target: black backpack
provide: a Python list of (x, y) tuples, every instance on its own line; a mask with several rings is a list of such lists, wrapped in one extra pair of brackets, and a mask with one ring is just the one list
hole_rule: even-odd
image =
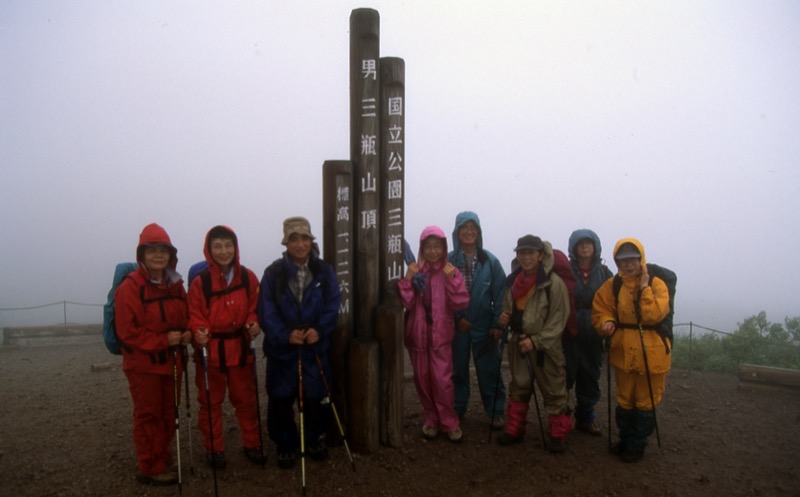
[[(673, 327), (674, 305), (674, 300), (676, 291), (677, 279), (677, 275), (669, 269), (655, 264), (647, 263), (647, 268), (649, 275), (649, 283), (652, 284), (653, 277), (657, 277), (665, 283), (668, 289), (670, 310), (667, 316), (659, 323), (655, 325), (642, 325), (643, 329), (656, 330), (663, 339), (669, 339), (672, 344), (674, 341)], [(619, 295), (622, 285), (622, 279), (618, 274), (613, 277), (613, 291), (615, 298), (615, 308), (618, 308)], [(632, 328), (638, 329), (638, 323), (619, 323), (617, 327)]]
[(204, 296), (207, 305), (211, 298), (229, 294), (240, 289), (244, 288), (249, 299), (250, 294), (249, 281), (249, 272), (245, 266), (241, 265), (240, 267), (241, 281), (239, 285), (235, 285), (218, 291), (212, 291), (211, 276), (207, 266), (194, 275), (190, 276), (190, 283), (196, 277), (200, 277)]

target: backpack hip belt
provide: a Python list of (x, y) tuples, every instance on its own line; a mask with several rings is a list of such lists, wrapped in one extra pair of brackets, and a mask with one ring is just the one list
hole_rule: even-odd
[(223, 373), (227, 371), (227, 366), (225, 350), (225, 340), (240, 339), (241, 350), (239, 362), (239, 367), (246, 367), (249, 348), (249, 337), (243, 326), (233, 332), (212, 332), (209, 338), (218, 340), (218, 347), (219, 365), (220, 369)]

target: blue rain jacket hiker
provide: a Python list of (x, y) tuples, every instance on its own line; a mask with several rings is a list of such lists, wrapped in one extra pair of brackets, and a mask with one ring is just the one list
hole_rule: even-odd
[(456, 319), (466, 318), (472, 325), (473, 329), (489, 331), (489, 328), (496, 327), (502, 308), (502, 301), (505, 289), (505, 281), (506, 275), (501, 263), (493, 254), (483, 248), (482, 232), (477, 214), (467, 211), (459, 214), (456, 219), (456, 224), (452, 235), (453, 249), (448, 255), (449, 260), (464, 275), (466, 270), (466, 262), (458, 237), (458, 229), (469, 221), (473, 221), (478, 228), (477, 250), (477, 262), (474, 273), (472, 287), (470, 291), (470, 305), (466, 310), (456, 313)]
[[(302, 349), (303, 381), (304, 395), (313, 398), (325, 397), (325, 390), (313, 352), (318, 354), (330, 384), (331, 375), (328, 358), (331, 337), (335, 331), (341, 298), (340, 290), (333, 267), (322, 260), (312, 251), (309, 256), (308, 267), (312, 275), (312, 281), (304, 290), (301, 304), (287, 285), (296, 277), (297, 270), (288, 253), (284, 252), (283, 257), (273, 262), (265, 271), (261, 281), (258, 309), (259, 323), (264, 333), (263, 351), (267, 357), (267, 391), (269, 395), (281, 398), (297, 397), (298, 391), (298, 349)], [(291, 330), (304, 327), (317, 329), (320, 339), (316, 344), (299, 346), (288, 344)]]
[[(474, 359), (479, 389), (485, 413), (490, 417), (503, 414), (505, 405), (505, 386), (497, 381), (500, 371), (500, 362), (498, 347), (490, 333), (490, 329), (498, 327), (497, 322), (502, 309), (506, 274), (499, 260), (490, 252), (483, 248), (482, 231), (478, 214), (467, 211), (457, 214), (452, 236), (453, 249), (448, 255), (449, 260), (462, 274), (466, 274), (466, 261), (458, 235), (459, 229), (469, 221), (473, 221), (478, 229), (476, 242), (477, 250), (477, 260), (472, 278), (469, 308), (456, 313), (456, 333), (453, 344), (453, 351), (455, 398), (455, 411), (461, 415), (466, 411), (470, 394), (470, 380), (469, 376), (470, 350)], [(471, 323), (471, 330), (467, 333), (459, 331), (458, 322), (463, 317)]]
[[(593, 328), (591, 320), (593, 295), (606, 280), (612, 277), (612, 273), (602, 262), (602, 248), (600, 240), (596, 233), (589, 229), (578, 229), (571, 234), (568, 241), (568, 253), (575, 280), (574, 296), (577, 322), (577, 335), (562, 334), (562, 340), (567, 366), (567, 388), (571, 390), (574, 386), (576, 400), (575, 417), (578, 422), (589, 423), (595, 420), (594, 407), (601, 397), (599, 382), (603, 361), (603, 348), (602, 339)], [(578, 243), (586, 238), (593, 242), (594, 250), (591, 267), (588, 272), (588, 280), (584, 282), (576, 251)]]
[[(596, 333), (592, 327), (591, 319), (592, 309), (592, 302), (595, 293), (605, 281), (613, 276), (611, 272), (601, 261), (602, 248), (599, 238), (595, 232), (589, 229), (580, 229), (573, 232), (569, 239), (568, 254), (576, 281), (574, 295), (579, 333), (588, 332)], [(584, 282), (579, 270), (576, 249), (577, 244), (584, 239), (592, 239), (595, 248), (592, 267), (589, 274), (588, 282)]]

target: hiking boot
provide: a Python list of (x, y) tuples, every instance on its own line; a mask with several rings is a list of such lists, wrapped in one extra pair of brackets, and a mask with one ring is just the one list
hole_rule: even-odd
[(324, 443), (320, 441), (316, 444), (307, 447), (306, 452), (308, 456), (312, 459), (316, 461), (322, 461), (328, 458), (328, 450)]
[(497, 416), (495, 416), (493, 420), (490, 420), (490, 425), (492, 430), (500, 430), (504, 428), (505, 426), (505, 418), (501, 415)]
[(643, 455), (644, 451), (640, 449), (625, 449), (621, 454), (621, 458), (623, 462), (628, 463), (632, 463), (637, 462), (643, 459)]
[(422, 433), (423, 437), (429, 440), (431, 440), (435, 438), (438, 434), (438, 429), (434, 427), (427, 425), (423, 425), (422, 429)]
[(284, 469), (290, 469), (294, 467), (295, 463), (295, 456), (293, 452), (277, 452), (277, 464), (279, 468)]
[(597, 424), (593, 421), (590, 422), (576, 422), (575, 427), (576, 430), (584, 432), (594, 436), (602, 436), (602, 431)]
[(447, 433), (448, 438), (450, 442), (454, 443), (458, 443), (462, 442), (463, 438), (463, 433), (459, 426), (456, 429)]
[(259, 448), (250, 448), (244, 447), (244, 454), (248, 460), (254, 464), (260, 465), (264, 465), (267, 461), (267, 454), (262, 454), (262, 450)]
[(551, 438), (548, 449), (551, 453), (562, 453), (566, 451), (566, 444), (564, 438), (557, 437), (555, 438)]
[(516, 444), (522, 443), (524, 436), (517, 436), (511, 435), (506, 432), (501, 433), (496, 439), (496, 444), (500, 446), (508, 446)]
[(227, 466), (227, 459), (224, 452), (215, 452), (214, 454), (208, 453), (206, 455), (207, 462), (210, 467), (218, 469), (225, 469)]
[(147, 475), (143, 473), (136, 473), (135, 478), (137, 481), (143, 484), (157, 486), (169, 486), (177, 484), (178, 482), (177, 474), (170, 470), (166, 470), (158, 475)]

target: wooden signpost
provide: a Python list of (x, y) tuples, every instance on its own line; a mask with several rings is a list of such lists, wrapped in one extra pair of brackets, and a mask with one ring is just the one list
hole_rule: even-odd
[(334, 264), (342, 293), (342, 300), (336, 336), (332, 342), (331, 361), (334, 377), (334, 393), (343, 399), (336, 404), (346, 405), (346, 422), (351, 445), (355, 451), (368, 452), (376, 450), (380, 444), (399, 447), (402, 443), (404, 360), (403, 335), (404, 315), (396, 284), (404, 274), (403, 243), (404, 232), (405, 104), (404, 60), (397, 58), (380, 58), (380, 20), (378, 12), (372, 9), (355, 9), (350, 14), (350, 161), (326, 161), (323, 166), (324, 243), (325, 259)]

